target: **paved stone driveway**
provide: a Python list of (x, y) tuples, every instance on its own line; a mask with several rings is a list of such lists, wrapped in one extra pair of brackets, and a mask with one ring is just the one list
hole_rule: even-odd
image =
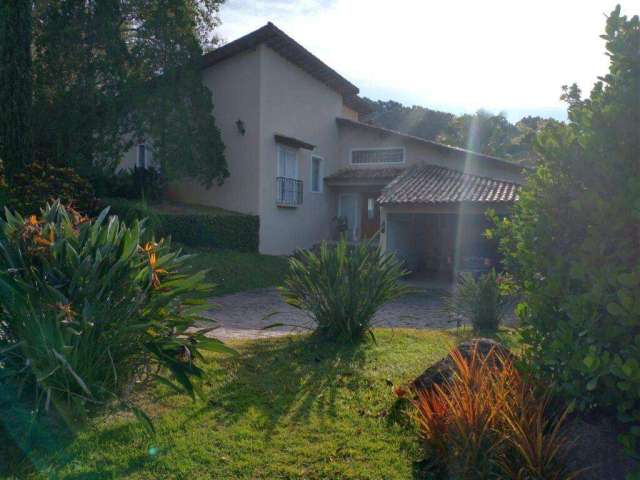
[[(303, 312), (284, 303), (275, 289), (263, 289), (227, 295), (215, 299), (215, 307), (204, 314), (217, 321), (219, 327), (209, 335), (222, 339), (239, 339), (272, 337), (307, 331), (304, 327), (310, 328), (312, 324)], [(408, 295), (386, 305), (379, 311), (374, 320), (374, 327), (431, 329), (436, 328), (450, 328), (456, 325), (443, 310), (442, 297), (446, 290), (441, 289), (424, 289), (417, 293)], [(266, 330), (261, 330), (266, 326), (281, 322), (287, 325)]]

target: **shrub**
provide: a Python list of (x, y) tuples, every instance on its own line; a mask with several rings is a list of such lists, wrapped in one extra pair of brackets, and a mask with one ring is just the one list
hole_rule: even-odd
[(375, 246), (371, 241), (353, 246), (348, 245), (346, 240), (343, 236), (336, 246), (331, 246), (323, 241), (317, 252), (306, 250), (298, 251), (289, 261), (289, 273), (280, 289), (281, 295), (288, 304), (308, 312), (316, 325), (315, 332), (322, 337), (347, 341), (359, 339), (371, 329), (371, 320), (376, 312), (383, 304), (411, 291), (409, 287), (402, 285), (399, 280), (407, 274), (393, 254), (383, 254), (379, 246)]
[(523, 301), (518, 309), (532, 369), (539, 377), (551, 379), (557, 392), (583, 409), (597, 408), (617, 411), (619, 419), (630, 423), (630, 435), (623, 440), (640, 457), (640, 215), (640, 116), (640, 58), (637, 46), (640, 41), (640, 19), (623, 17), (618, 6), (608, 17), (605, 38), (610, 63), (609, 73), (597, 83), (588, 98), (583, 98), (575, 85), (565, 91), (564, 99), (568, 102), (568, 123), (546, 128), (536, 141), (541, 155), (539, 167), (530, 175), (510, 218), (498, 221), (496, 231), (507, 268), (521, 289)]
[(432, 474), (437, 474), (441, 478), (472, 479), (477, 478), (567, 480), (576, 477), (577, 473), (569, 473), (564, 466), (564, 457), (570, 445), (568, 439), (560, 431), (567, 413), (555, 416), (550, 414), (548, 393), (525, 382), (511, 361), (493, 351), (484, 356), (475, 351), (467, 358), (455, 350), (451, 353), (456, 369), (456, 374), (442, 385), (435, 385), (429, 390), (418, 390), (413, 401), (416, 408), (414, 415), (423, 439)]
[(446, 308), (452, 315), (463, 318), (470, 322), (474, 329), (478, 331), (496, 331), (512, 303), (509, 296), (500, 285), (504, 279), (493, 270), (481, 275), (477, 279), (470, 273), (466, 272), (460, 275), (454, 290), (446, 302)]
[(98, 204), (91, 184), (76, 173), (73, 169), (53, 166), (49, 164), (33, 162), (15, 174), (9, 186), (8, 197), (8, 206), (24, 215), (39, 214), (41, 206), (59, 199), (64, 205), (72, 205), (74, 209), (86, 214), (95, 214)]
[(257, 251), (259, 247), (259, 217), (224, 211), (215, 212), (188, 210), (181, 212), (163, 212), (148, 206), (143, 202), (134, 202), (118, 199), (105, 199), (105, 203), (112, 206), (114, 211), (129, 221), (135, 219), (149, 218), (151, 227), (158, 235), (169, 236), (176, 241), (191, 246), (198, 246), (245, 251)]
[[(212, 286), (203, 282), (204, 272), (185, 275), (183, 270), (188, 257), (171, 250), (168, 242), (140, 244), (144, 226), (136, 220), (130, 228), (113, 216), (107, 219), (107, 209), (93, 222), (58, 203), (48, 206), (40, 218), (34, 215), (25, 218), (7, 211), (5, 220), (0, 220), (0, 379), (18, 388), (24, 399), (35, 399), (35, 409), (54, 410), (67, 418), (82, 416), (92, 409), (116, 399), (130, 405), (127, 395), (134, 381), (154, 379), (193, 396), (198, 389), (193, 380), (203, 373), (196, 364), (203, 348), (225, 350), (224, 344), (189, 330), (198, 318), (197, 312), (207, 307), (205, 299), (211, 294)], [(173, 379), (160, 375), (159, 367), (166, 369)]]
[(167, 179), (156, 169), (152, 167), (146, 168), (140, 168), (136, 166), (131, 169), (121, 170), (115, 173), (107, 172), (96, 170), (89, 179), (91, 183), (94, 187), (97, 195), (101, 197), (118, 197), (133, 200), (143, 200), (153, 202), (157, 202), (163, 199), (167, 186)]

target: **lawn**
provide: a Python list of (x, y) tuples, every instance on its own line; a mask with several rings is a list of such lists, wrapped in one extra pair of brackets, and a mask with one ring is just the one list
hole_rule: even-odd
[(196, 270), (208, 270), (207, 277), (208, 281), (216, 284), (215, 295), (221, 295), (254, 289), (271, 287), (280, 285), (288, 270), (288, 258), (279, 256), (264, 255), (254, 252), (242, 252), (231, 250), (211, 249), (187, 247), (182, 246), (186, 252), (195, 254), (191, 263)]
[[(62, 448), (56, 455), (30, 456), (39, 473), (20, 471), (18, 478), (104, 479), (111, 478), (149, 479), (161, 478), (270, 479), (317, 479), (336, 478), (369, 479), (407, 479), (413, 477), (420, 454), (416, 433), (403, 411), (398, 409), (391, 385), (407, 382), (447, 352), (449, 347), (467, 334), (463, 332), (448, 331), (376, 330), (376, 343), (369, 341), (356, 347), (337, 347), (317, 343), (304, 336), (234, 344), (241, 354), (232, 358), (212, 357), (207, 366), (207, 380), (204, 386), (207, 403), (173, 395), (160, 386), (139, 395), (142, 403), (153, 416), (157, 432), (155, 437), (149, 437), (138, 423), (121, 414), (95, 420), (72, 441), (54, 440)], [(32, 462), (22, 462), (25, 469)]]

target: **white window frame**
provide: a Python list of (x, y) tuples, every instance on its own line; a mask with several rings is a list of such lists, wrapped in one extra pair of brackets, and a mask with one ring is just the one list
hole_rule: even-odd
[[(325, 163), (324, 157), (317, 155), (313, 154), (311, 155), (310, 176), (310, 189), (311, 193), (323, 193), (324, 187), (323, 183), (324, 171), (324, 161)], [(319, 159), (318, 180), (318, 190), (313, 190), (313, 183), (314, 185), (313, 178), (314, 169), (313, 167), (314, 159)]]
[[(299, 165), (298, 150), (294, 148), (281, 144), (277, 144), (276, 157), (276, 177), (291, 178), (291, 179), (300, 180), (299, 170), (300, 171)], [(281, 170), (280, 159), (280, 151), (287, 151), (292, 152), (295, 158), (295, 169), (294, 167), (295, 173), (293, 176), (285, 176)]]
[[(137, 144), (136, 149), (136, 167), (146, 169), (148, 168), (148, 159), (149, 149), (146, 143), (142, 142)], [(140, 147), (143, 147), (145, 152), (143, 165), (141, 165), (140, 160), (140, 154), (141, 150)]]
[[(355, 148), (350, 149), (349, 156), (349, 163), (352, 165), (363, 165), (367, 166), (378, 165), (401, 165), (406, 163), (406, 151), (405, 147), (399, 146), (393, 147), (375, 147), (371, 148), (367, 147)], [(353, 151), (385, 151), (387, 150), (402, 150), (402, 162), (397, 162), (389, 163), (385, 162), (353, 163)]]

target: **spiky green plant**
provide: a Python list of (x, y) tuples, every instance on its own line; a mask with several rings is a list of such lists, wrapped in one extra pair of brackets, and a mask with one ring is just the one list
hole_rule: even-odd
[[(36, 409), (52, 409), (69, 419), (81, 417), (93, 408), (118, 399), (128, 405), (127, 393), (135, 381), (151, 378), (194, 396), (199, 391), (195, 379), (203, 374), (196, 364), (203, 348), (228, 351), (224, 344), (191, 330), (213, 286), (204, 282), (204, 272), (185, 275), (182, 269), (189, 257), (171, 249), (168, 242), (140, 244), (145, 223), (136, 221), (129, 227), (104, 210), (94, 222), (57, 202), (47, 206), (42, 215), (25, 218), (6, 210), (6, 220), (0, 220), (0, 382), (9, 384), (21, 397), (34, 401)], [(143, 420), (147, 420), (142, 412), (134, 410)]]
[(370, 331), (372, 319), (379, 307), (413, 290), (399, 281), (407, 274), (393, 253), (383, 254), (380, 247), (372, 241), (350, 246), (343, 236), (336, 246), (323, 242), (317, 250), (299, 250), (290, 260), (290, 268), (289, 273), (280, 292), (285, 301), (294, 307), (307, 311), (315, 324), (315, 332), (322, 337), (345, 341), (352, 341), (360, 338)]
[(445, 305), (446, 310), (452, 315), (469, 321), (475, 330), (482, 331), (493, 331), (497, 329), (513, 303), (512, 297), (499, 285), (502, 279), (493, 269), (481, 275), (476, 279), (471, 273), (465, 272), (460, 275), (452, 293), (446, 300)]

